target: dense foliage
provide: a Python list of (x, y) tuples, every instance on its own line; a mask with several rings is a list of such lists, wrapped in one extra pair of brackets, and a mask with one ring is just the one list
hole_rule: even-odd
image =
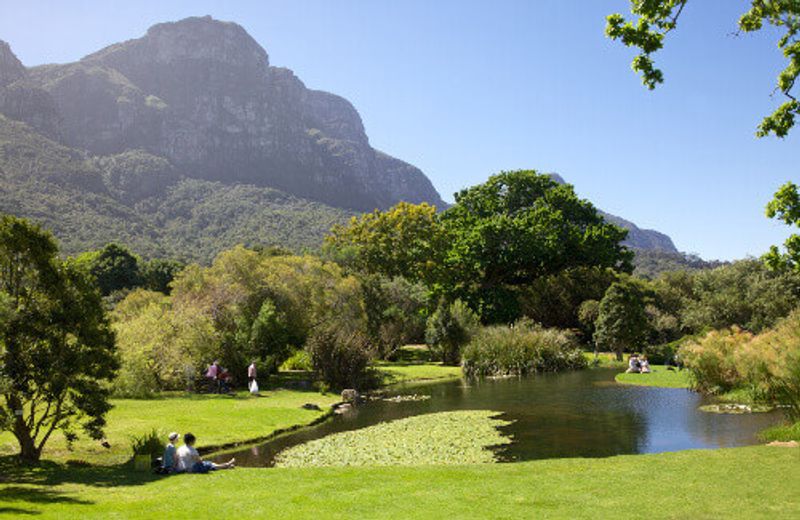
[(645, 344), (648, 336), (649, 323), (646, 311), (647, 306), (654, 297), (645, 284), (633, 278), (625, 278), (611, 285), (599, 303), (595, 325), (594, 339), (599, 347), (616, 352), (618, 361), (622, 359), (622, 353), (626, 351), (637, 350)]
[(568, 332), (555, 329), (546, 329), (525, 321), (521, 321), (512, 326), (497, 325), (485, 327), (478, 332), (462, 351), (464, 373), (469, 376), (522, 375), (540, 372), (552, 372), (564, 370), (585, 368), (586, 360), (575, 337)]
[(164, 159), (141, 151), (130, 151), (109, 157), (92, 157), (82, 151), (64, 146), (42, 136), (25, 124), (0, 116), (0, 175), (4, 188), (0, 193), (0, 211), (34, 219), (58, 237), (64, 253), (75, 254), (100, 248), (112, 241), (122, 244), (146, 258), (168, 258), (208, 263), (220, 252), (241, 243), (252, 247), (279, 244), (297, 252), (320, 249), (321, 238), (334, 224), (344, 222), (352, 213), (270, 188), (239, 184), (225, 184), (196, 179), (181, 178)]
[(336, 389), (363, 389), (374, 385), (374, 380), (367, 369), (371, 358), (372, 352), (366, 335), (361, 331), (346, 325), (330, 323), (314, 329), (310, 334), (306, 347), (310, 358), (311, 364), (319, 379), (329, 387)]
[(208, 269), (193, 264), (180, 273), (173, 283), (170, 297), (151, 292), (135, 291), (119, 304), (115, 311), (115, 321), (123, 363), (118, 389), (122, 394), (140, 395), (164, 389), (175, 389), (190, 386), (207, 364), (216, 359), (234, 375), (234, 384), (243, 382), (247, 365), (256, 360), (262, 374), (274, 371), (296, 350), (304, 347), (311, 334), (331, 324), (345, 325), (352, 331), (366, 332), (366, 321), (360, 284), (355, 278), (343, 275), (339, 266), (308, 256), (301, 257), (278, 255), (238, 247), (220, 254)]
[(378, 274), (359, 273), (358, 279), (361, 283), (367, 320), (367, 333), (378, 357), (382, 359), (392, 358), (400, 347), (407, 344), (418, 344), (424, 341), (426, 322), (428, 311), (428, 293), (422, 284), (411, 282), (402, 277), (391, 278)]
[(779, 322), (776, 326), (757, 335), (742, 330), (736, 327), (711, 332), (697, 341), (688, 343), (680, 349), (679, 356), (692, 372), (698, 387), (711, 392), (722, 392), (743, 388), (756, 400), (776, 401), (788, 406), (787, 413), (796, 420), (800, 419), (800, 343), (800, 309)]
[(110, 409), (108, 383), (113, 378), (117, 365), (114, 340), (100, 297), (88, 274), (57, 259), (57, 246), (50, 234), (23, 220), (4, 215), (0, 220), (0, 393), (3, 397), (0, 408), (0, 428), (11, 430), (19, 442), (21, 459), (27, 462), (38, 461), (43, 448), (54, 432), (60, 430), (71, 440), (77, 435), (74, 429), (77, 423), (94, 439), (102, 438), (106, 412)]
[(461, 348), (468, 343), (479, 327), (479, 318), (460, 300), (450, 303), (442, 300), (428, 320), (425, 334), (426, 340), (435, 356), (445, 365), (457, 365), (461, 359)]
[(685, 253), (675, 253), (657, 250), (648, 250), (636, 249), (633, 261), (634, 270), (633, 275), (649, 279), (654, 279), (667, 272), (682, 271), (696, 271), (712, 269), (725, 265), (726, 262), (713, 260), (709, 261), (704, 260), (697, 255)]
[(456, 203), (441, 214), (436, 214), (431, 206), (402, 204), (386, 212), (377, 212), (352, 221), (349, 225), (335, 228), (326, 241), (333, 256), (345, 259), (346, 264), (362, 270), (390, 275), (402, 275), (426, 284), (434, 294), (444, 295), (450, 300), (461, 299), (486, 322), (511, 322), (521, 316), (520, 292), (534, 281), (570, 268), (591, 267), (629, 269), (630, 254), (620, 243), (626, 236), (625, 230), (606, 223), (589, 202), (578, 198), (570, 185), (558, 183), (549, 176), (532, 171), (513, 171), (493, 175), (487, 182), (456, 194)]

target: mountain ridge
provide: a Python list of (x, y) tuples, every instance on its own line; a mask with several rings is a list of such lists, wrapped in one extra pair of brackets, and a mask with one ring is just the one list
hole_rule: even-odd
[[(167, 255), (207, 262), (220, 250), (240, 242), (250, 245), (282, 244), (298, 251), (316, 248), (329, 227), (359, 212), (387, 208), (399, 201), (447, 206), (424, 173), (412, 165), (372, 148), (357, 110), (348, 100), (331, 93), (307, 88), (289, 68), (271, 66), (268, 53), (240, 25), (201, 16), (153, 25), (144, 36), (109, 45), (72, 63), (24, 67), (6, 42), (0, 41), (0, 210), (39, 220), (55, 232), (70, 253), (101, 246), (108, 241), (124, 241), (146, 256)], [(629, 246), (677, 252), (669, 237), (606, 213), (606, 218), (629, 229)]]

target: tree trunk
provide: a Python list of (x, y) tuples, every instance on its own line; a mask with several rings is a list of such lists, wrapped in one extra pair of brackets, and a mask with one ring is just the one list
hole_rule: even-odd
[(616, 360), (620, 362), (623, 361), (623, 353), (622, 349), (616, 349)]
[(16, 410), (22, 410), (22, 405), (21, 400), (15, 397), (11, 397), (6, 404), (14, 415), (14, 423), (13, 432), (18, 441), (20, 448), (19, 458), (23, 463), (30, 464), (37, 464), (40, 458), (41, 452), (36, 446), (35, 440), (32, 436), (24, 415), (17, 415)]

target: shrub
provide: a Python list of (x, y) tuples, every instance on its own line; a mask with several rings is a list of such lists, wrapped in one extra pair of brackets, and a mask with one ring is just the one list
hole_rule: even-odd
[(553, 372), (574, 369), (584, 368), (587, 362), (574, 335), (566, 331), (555, 329), (546, 329), (536, 325), (523, 322), (512, 326), (491, 326), (481, 329), (462, 351), (464, 373), (468, 376), (505, 375), (520, 375), (539, 372)]
[(284, 371), (289, 370), (296, 370), (311, 371), (313, 368), (309, 354), (306, 350), (298, 350), (281, 365), (280, 370)]
[(152, 460), (162, 455), (165, 446), (161, 439), (162, 434), (154, 429), (140, 436), (131, 436), (131, 448), (134, 456), (139, 455), (149, 455)]
[(698, 388), (713, 392), (743, 389), (753, 398), (780, 402), (788, 406), (787, 413), (791, 419), (800, 417), (800, 310), (797, 310), (771, 329), (756, 336), (736, 328), (711, 332), (701, 339), (681, 347), (679, 355), (694, 376)]
[(679, 356), (682, 361), (691, 371), (698, 389), (714, 393), (726, 392), (743, 383), (743, 379), (737, 370), (734, 355), (735, 351), (752, 338), (751, 334), (734, 326), (728, 329), (712, 331), (698, 341), (688, 343), (680, 349)]
[(339, 389), (346, 388), (362, 389), (371, 385), (372, 381), (368, 369), (370, 358), (370, 348), (367, 338), (362, 332), (343, 326), (335, 325), (323, 325), (312, 331), (306, 346), (314, 370), (320, 380), (330, 387)]
[(441, 301), (434, 314), (429, 318), (426, 329), (426, 341), (430, 346), (433, 352), (444, 364), (457, 365), (460, 360), (462, 346), (468, 342), (480, 324), (478, 318), (460, 299), (450, 304)]

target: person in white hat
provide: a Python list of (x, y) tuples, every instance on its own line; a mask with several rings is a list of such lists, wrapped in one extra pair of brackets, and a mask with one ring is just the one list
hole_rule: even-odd
[(168, 435), (169, 442), (166, 446), (162, 461), (162, 468), (165, 473), (173, 473), (177, 471), (176, 448), (175, 443), (180, 436), (177, 432), (173, 432)]

